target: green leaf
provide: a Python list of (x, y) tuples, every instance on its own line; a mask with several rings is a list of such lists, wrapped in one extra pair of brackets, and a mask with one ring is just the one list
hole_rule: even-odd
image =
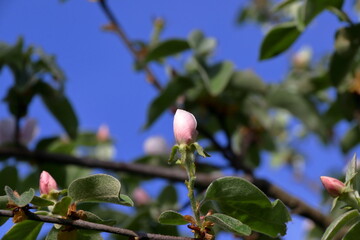
[(123, 205), (133, 207), (134, 205), (134, 203), (132, 199), (128, 196), (124, 194), (120, 194), (119, 199), (120, 197), (121, 205)]
[(37, 197), (39, 196), (34, 196), (32, 200), (31, 201), (32, 204), (36, 206), (43, 207), (54, 205), (54, 202), (51, 201), (43, 198)]
[(358, 222), (352, 226), (346, 234), (342, 240), (354, 240), (359, 238), (360, 234), (360, 222)]
[(8, 221), (9, 217), (5, 217), (1, 216), (0, 219), (0, 227)]
[(188, 39), (189, 44), (194, 51), (196, 56), (204, 56), (208, 55), (213, 52), (213, 51), (216, 46), (216, 39), (212, 38), (206, 38), (202, 32), (198, 30), (194, 30), (196, 31), (192, 31), (189, 36)]
[(0, 173), (0, 193), (1, 195), (5, 194), (4, 188), (7, 184), (8, 185), (13, 188), (17, 188), (16, 187), (18, 184), (18, 173), (16, 168), (11, 166), (6, 166), (8, 167), (4, 167)]
[(169, 210), (162, 213), (161, 214), (158, 219), (159, 223), (167, 225), (183, 225), (188, 223), (180, 213), (170, 210)]
[(326, 230), (324, 234), (321, 239), (322, 240), (332, 240), (335, 235), (341, 230), (341, 228), (345, 226), (356, 222), (360, 220), (360, 215), (358, 211), (354, 209), (343, 214), (334, 220)]
[(216, 225), (224, 230), (237, 234), (248, 236), (251, 234), (251, 228), (245, 224), (244, 224), (240, 221), (232, 217), (223, 214), (217, 213), (213, 214), (205, 217), (206, 220), (215, 223)]
[[(242, 178), (232, 177), (223, 177), (225, 178), (220, 178), (211, 183), (209, 187), (207, 188), (203, 202), (212, 201), (211, 204), (215, 205), (210, 208), (214, 209), (218, 209), (220, 213), (228, 215), (236, 219), (249, 226), (253, 230), (274, 237), (278, 236), (279, 234), (284, 235), (286, 232), (286, 223), (291, 219), (287, 209), (283, 203), (279, 200), (275, 200), (272, 204), (264, 193), (251, 183)], [(202, 209), (202, 212), (206, 212), (210, 209)], [(205, 207), (209, 208), (208, 204), (204, 204)]]
[(13, 225), (12, 228), (3, 236), (2, 240), (13, 240), (17, 239), (26, 240), (36, 240), (39, 233), (43, 225), (43, 222), (27, 220), (26, 220)]
[(9, 199), (7, 195), (3, 196), (0, 196), (0, 209), (7, 209), (7, 205), (9, 201)]
[(157, 203), (160, 205), (161, 209), (172, 209), (177, 208), (177, 204), (178, 196), (176, 190), (173, 185), (169, 185), (165, 187), (164, 187), (157, 199)]
[(120, 182), (115, 178), (109, 175), (103, 174), (97, 174), (88, 177), (80, 178), (76, 180), (71, 183), (68, 189), (68, 195), (76, 202), (106, 202), (110, 203), (121, 204), (125, 203), (120, 199), (120, 194), (121, 186)]
[(16, 196), (14, 192), (10, 187), (6, 186), (5, 185), (5, 189), (6, 195), (7, 195), (9, 200), (13, 201), (16, 205), (20, 207), (24, 207), (25, 206), (31, 202), (35, 194), (35, 193), (34, 189), (30, 188), (29, 191), (27, 191), (22, 194), (18, 197)]
[(343, 0), (315, 0), (317, 1), (311, 0), (306, 0), (302, 14), (301, 19), (303, 27), (304, 26), (308, 25), (315, 17), (327, 8), (330, 7), (334, 7), (340, 9), (341, 9), (343, 2)]
[(150, 49), (145, 59), (145, 62), (151, 62), (149, 61), (159, 60), (166, 57), (177, 54), (189, 49), (190, 47), (187, 41), (179, 39), (171, 39), (162, 42)]
[(60, 230), (55, 228), (56, 227), (52, 227), (48, 234), (47, 235), (45, 239), (46, 240), (58, 240), (58, 234)]
[(344, 153), (347, 153), (353, 148), (360, 143), (360, 127), (357, 125), (348, 130), (343, 137), (340, 142), (341, 148)]
[(261, 45), (260, 54), (260, 60), (268, 59), (278, 55), (286, 50), (294, 43), (301, 33), (294, 22), (287, 22), (285, 23), (279, 24), (272, 28), (267, 34)]
[(175, 79), (171, 80), (158, 96), (153, 100), (148, 109), (147, 120), (147, 124), (146, 122), (145, 128), (149, 128), (161, 115), (163, 112), (175, 103), (178, 97), (185, 93), (186, 90), (190, 89), (193, 85), (192, 80), (188, 78), (182, 77), (176, 77)]
[(62, 216), (66, 216), (68, 211), (69, 206), (70, 206), (72, 200), (71, 197), (67, 196), (66, 196), (61, 199), (61, 200), (56, 203), (52, 211), (53, 214), (61, 215)]
[(224, 61), (213, 66), (208, 70), (208, 72), (210, 83), (210, 91), (211, 95), (216, 96), (220, 94), (225, 89), (229, 82), (233, 73), (233, 70), (234, 66), (232, 62), (228, 61)]
[(44, 82), (39, 81), (37, 84), (38, 93), (39, 92), (44, 103), (48, 109), (64, 128), (69, 136), (74, 139), (77, 135), (78, 123), (77, 117), (70, 103), (66, 97), (60, 92), (51, 87), (50, 85)]

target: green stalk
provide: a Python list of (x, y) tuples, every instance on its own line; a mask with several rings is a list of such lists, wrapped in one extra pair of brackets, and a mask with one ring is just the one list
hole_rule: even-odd
[(185, 157), (185, 165), (188, 177), (188, 181), (186, 181), (186, 185), (188, 189), (188, 196), (190, 200), (191, 207), (194, 214), (195, 219), (196, 223), (200, 228), (201, 225), (200, 214), (198, 206), (199, 206), (195, 199), (194, 188), (196, 177), (195, 175), (196, 171), (194, 160), (194, 155), (190, 148), (191, 147), (186, 147), (186, 150), (184, 151)]

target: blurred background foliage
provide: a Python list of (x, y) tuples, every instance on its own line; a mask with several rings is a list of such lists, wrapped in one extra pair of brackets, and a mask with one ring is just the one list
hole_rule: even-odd
[[(334, 49), (316, 62), (312, 57), (311, 46), (303, 47), (291, 57), (291, 66), (280, 83), (267, 83), (253, 70), (237, 69), (233, 60), (215, 60), (214, 55), (217, 45), (216, 37), (207, 36), (200, 30), (193, 30), (187, 37), (163, 39), (162, 34), (166, 24), (165, 19), (158, 18), (154, 22), (150, 39), (130, 40), (130, 45), (134, 52), (134, 70), (145, 72), (150, 83), (156, 81), (148, 72), (150, 67), (163, 68), (166, 73), (167, 83), (159, 88), (158, 95), (149, 103), (144, 130), (149, 128), (166, 112), (180, 107), (194, 113), (198, 121), (199, 138), (208, 152), (220, 154), (226, 161), (226, 165), (213, 165), (199, 162), (198, 171), (215, 175), (230, 169), (235, 173), (253, 174), (255, 169), (262, 163), (263, 153), (270, 154), (272, 166), (289, 166), (296, 176), (301, 178), (304, 170), (305, 159), (298, 147), (298, 141), (310, 135), (315, 136), (325, 145), (330, 145), (339, 139), (334, 133), (338, 124), (346, 122), (346, 127), (337, 145), (346, 155), (360, 143), (360, 24), (352, 21), (350, 17), (359, 10), (359, 1), (350, 1), (353, 8), (344, 10), (344, 0), (287, 0), (283, 1), (253, 0), (240, 7), (236, 21), (239, 27), (248, 24), (257, 24), (266, 32), (259, 53), (259, 60), (269, 59), (285, 53), (322, 11), (331, 11), (343, 25), (334, 34)], [(66, 94), (66, 76), (53, 55), (49, 55), (40, 48), (25, 43), (20, 37), (16, 43), (0, 43), (0, 69), (7, 68), (12, 72), (13, 82), (5, 96), (1, 96), (13, 119), (0, 121), (0, 148), (16, 148), (94, 158), (112, 162), (115, 152), (114, 141), (105, 125), (97, 131), (80, 132), (76, 112)], [(133, 196), (136, 204), (136, 211), (116, 210), (106, 205), (83, 204), (83, 209), (90, 210), (103, 218), (114, 218), (121, 227), (148, 232), (177, 235), (178, 228), (159, 225), (156, 220), (162, 211), (172, 209), (181, 211), (188, 208), (188, 204), (178, 200), (177, 191), (171, 182), (167, 182), (157, 199), (152, 199), (140, 188), (141, 182), (150, 178), (130, 174), (119, 174), (126, 194)], [(0, 189), (2, 196), (5, 184), (20, 192), (38, 185), (39, 171), (46, 170), (54, 177), (60, 186), (65, 187), (76, 178), (89, 175), (92, 170), (76, 166), (38, 163), (34, 161), (28, 162), (30, 169), (24, 178), (11, 156), (1, 156)], [(35, 97), (40, 97), (45, 107), (63, 128), (64, 132), (57, 136), (49, 136), (36, 140), (35, 144), (28, 145), (36, 135), (36, 126), (27, 126), (28, 109)], [(167, 167), (168, 146), (157, 139), (144, 155), (132, 162)], [(309, 222), (309, 239), (318, 239), (323, 231)], [(111, 24), (103, 26), (104, 30), (116, 33), (116, 28)], [(127, 239), (112, 234), (108, 239)], [(27, 140), (21, 141), (21, 136), (27, 134)], [(253, 238), (251, 239), (265, 239), (264, 235)], [(329, 201), (324, 194), (324, 202)], [(160, 149), (153, 151), (160, 144)], [(322, 36), (329, 39), (333, 36)], [(332, 214), (338, 214), (336, 209)]]

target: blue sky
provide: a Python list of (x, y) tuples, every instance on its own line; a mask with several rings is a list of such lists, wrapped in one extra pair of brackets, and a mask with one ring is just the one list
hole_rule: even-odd
[[(133, 72), (133, 58), (115, 35), (101, 31), (100, 27), (108, 22), (96, 3), (85, 1), (70, 0), (63, 4), (56, 0), (0, 0), (0, 40), (12, 44), (19, 36), (23, 36), (26, 43), (42, 47), (47, 53), (56, 54), (59, 63), (67, 75), (66, 92), (72, 102), (80, 120), (81, 129), (95, 130), (103, 123), (108, 124), (117, 144), (117, 159), (128, 161), (143, 154), (143, 141), (150, 135), (163, 135), (168, 141), (170, 146), (173, 142), (172, 129), (172, 117), (168, 112), (149, 130), (145, 132), (140, 129), (145, 123), (147, 105), (157, 93), (145, 80), (144, 74)], [(332, 50), (335, 30), (341, 25), (336, 18), (328, 13), (323, 14), (315, 20), (290, 50), (279, 57), (263, 62), (258, 61), (258, 51), (264, 33), (258, 26), (251, 24), (240, 27), (234, 23), (239, 7), (247, 1), (226, 1), (226, 4), (214, 0), (178, 1), (155, 0), (151, 1), (119, 1), (111, 0), (110, 4), (123, 27), (131, 39), (149, 39), (152, 27), (152, 20), (157, 17), (166, 19), (166, 28), (162, 38), (185, 38), (193, 29), (200, 29), (208, 36), (215, 37), (218, 41), (218, 47), (215, 54), (215, 59), (227, 59), (233, 61), (238, 69), (252, 69), (270, 83), (283, 79), (290, 64), (291, 54), (305, 44), (313, 48), (315, 59)], [(330, 169), (342, 168), (346, 158), (333, 146), (325, 147), (315, 138), (308, 138), (300, 147), (306, 155), (308, 165), (306, 175), (315, 182)], [(313, 206), (320, 206), (319, 198), (305, 186), (295, 181), (289, 171), (285, 168), (275, 170), (270, 168), (267, 159), (257, 172), (258, 176), (265, 177), (297, 196), (310, 201)], [(30, 110), (29, 116), (38, 119), (41, 129), (40, 137), (63, 133), (62, 129), (42, 105), (37, 98)], [(302, 219), (297, 217), (294, 222), (289, 223), (289, 235), (285, 239), (297, 240), (304, 239), (300, 233)], [(4, 95), (11, 82), (11, 75), (5, 70), (0, 76), (0, 99)], [(156, 68), (156, 73), (163, 84), (167, 81), (162, 69)], [(8, 117), (6, 106), (0, 102), (0, 117)], [(320, 160), (326, 159), (327, 164)], [(4, 231), (4, 226), (0, 231)]]

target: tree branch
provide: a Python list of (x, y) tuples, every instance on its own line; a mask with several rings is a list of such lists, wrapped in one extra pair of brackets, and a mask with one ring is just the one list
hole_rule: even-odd
[[(144, 176), (162, 178), (174, 181), (184, 182), (187, 178), (186, 172), (177, 168), (170, 168), (143, 164), (108, 161), (102, 161), (91, 158), (82, 158), (61, 154), (56, 154), (41, 152), (33, 152), (21, 149), (11, 148), (0, 148), (0, 157), (15, 157), (19, 160), (25, 160), (34, 161), (38, 163), (74, 164), (74, 165), (92, 168), (98, 168), (135, 174), (140, 176)], [(265, 194), (272, 198), (279, 199), (285, 203), (294, 213), (310, 219), (319, 226), (325, 229), (331, 222), (331, 218), (326, 216), (316, 209), (310, 206), (301, 200), (289, 194), (280, 188), (266, 180), (246, 176), (247, 179), (262, 190)], [(208, 174), (197, 174), (196, 186), (199, 187), (205, 188), (217, 178)]]
[[(107, 225), (94, 223), (82, 220), (73, 220), (60, 218), (49, 216), (38, 215), (28, 211), (27, 210), (26, 214), (29, 220), (39, 221), (44, 222), (64, 225), (69, 226), (80, 229), (93, 230), (102, 232), (106, 232), (131, 237), (136, 237), (136, 239), (167, 240), (191, 240), (194, 238), (186, 237), (170, 236), (166, 235), (147, 233), (137, 232), (127, 229), (116, 227), (109, 226)], [(0, 210), (0, 216), (7, 217), (13, 217), (14, 215), (12, 211), (8, 210)]]

